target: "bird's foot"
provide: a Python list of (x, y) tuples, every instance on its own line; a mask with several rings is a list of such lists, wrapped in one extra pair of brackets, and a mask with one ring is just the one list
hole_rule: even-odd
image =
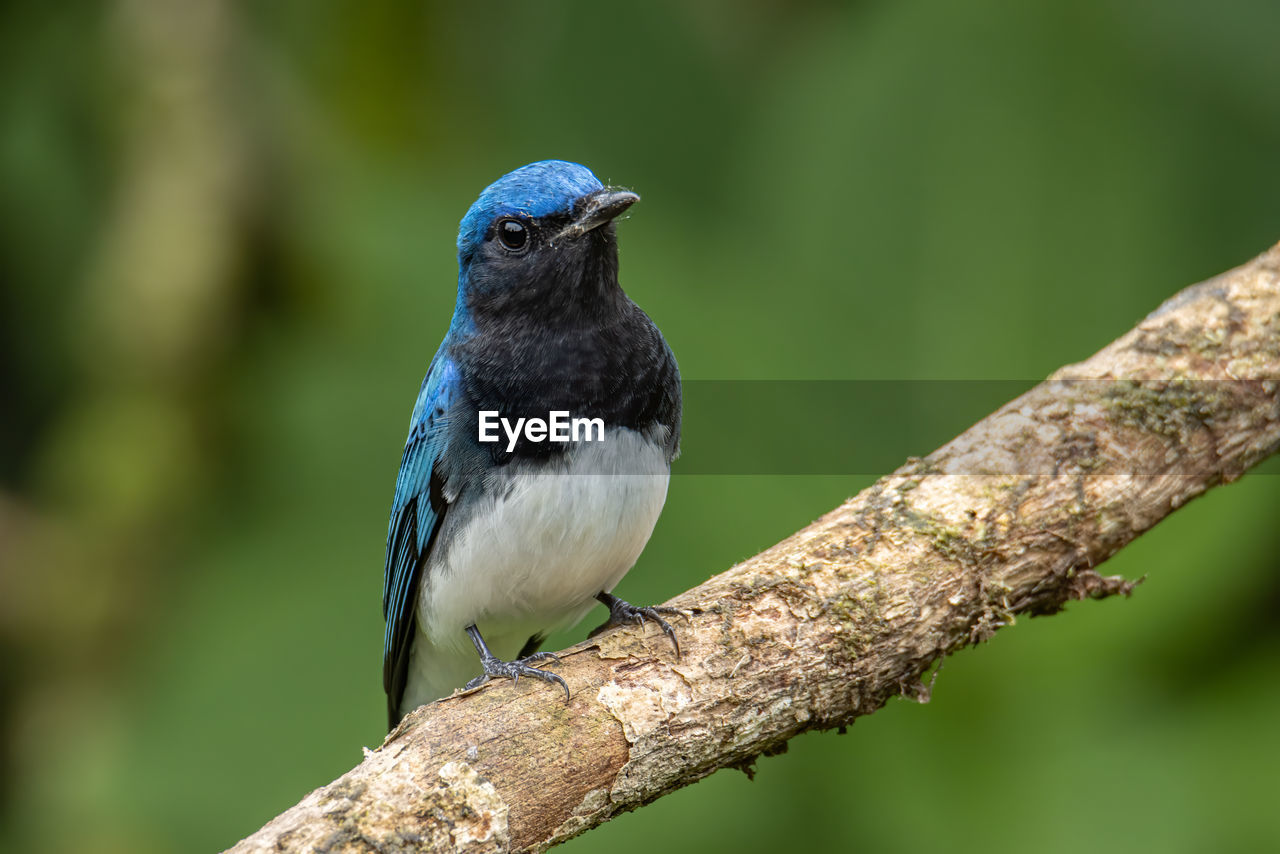
[(533, 667), (528, 662), (552, 659), (558, 662), (558, 658), (552, 653), (543, 652), (510, 662), (504, 662), (495, 657), (481, 660), (485, 673), (468, 682), (465, 687), (469, 690), (484, 684), (494, 677), (509, 677), (516, 683), (522, 675), (561, 685), (566, 695), (566, 701), (570, 698), (569, 689), (564, 679), (558, 675), (549, 671)]
[(610, 616), (606, 622), (589, 633), (590, 638), (610, 628), (634, 624), (642, 626), (647, 619), (655, 622), (672, 642), (675, 650), (676, 660), (680, 658), (680, 647), (674, 629), (661, 615), (676, 616), (682, 614), (678, 609), (657, 606), (649, 607), (635, 606), (613, 595), (602, 592), (595, 597), (610, 609)]
[(565, 693), (567, 702), (570, 698), (570, 692), (567, 684), (563, 678), (552, 672), (533, 667), (529, 663), (550, 660), (559, 663), (560, 659), (554, 652), (538, 652), (510, 662), (504, 662), (492, 654), (484, 643), (475, 627), (471, 626), (467, 630), (481, 655), (483, 674), (469, 681), (465, 686), (466, 691), (478, 687), (488, 682), (494, 677), (509, 677), (516, 683), (522, 675), (560, 685)]

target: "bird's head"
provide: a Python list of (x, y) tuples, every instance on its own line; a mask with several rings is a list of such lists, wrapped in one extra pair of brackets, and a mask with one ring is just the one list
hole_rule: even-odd
[(617, 244), (613, 220), (640, 198), (631, 191), (603, 186), (589, 169), (571, 162), (551, 160), (532, 163), (505, 175), (485, 189), (461, 221), (458, 239), (459, 268), (459, 307), (473, 317), (588, 312), (620, 295), (617, 280)]

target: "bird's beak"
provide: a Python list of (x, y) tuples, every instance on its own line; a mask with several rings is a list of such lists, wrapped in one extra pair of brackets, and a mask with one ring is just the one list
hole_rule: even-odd
[(579, 198), (574, 207), (575, 217), (571, 223), (555, 235), (555, 239), (574, 239), (614, 219), (641, 198), (635, 193), (630, 191), (606, 187)]

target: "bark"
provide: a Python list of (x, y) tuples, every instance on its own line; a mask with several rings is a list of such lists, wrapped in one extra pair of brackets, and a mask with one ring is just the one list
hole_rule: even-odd
[(928, 698), (922, 678), (942, 656), (984, 639), (1022, 614), (1052, 614), (1069, 600), (1131, 592), (1131, 581), (1099, 575), (1093, 568), (1166, 515), (1212, 486), (1234, 480), (1280, 445), (1280, 244), (1250, 263), (1178, 294), (1128, 333), (1082, 364), (1065, 367), (931, 455), (910, 462), (791, 537), (674, 599), (683, 656), (678, 662), (658, 628), (615, 630), (567, 650), (558, 669), (574, 693), (567, 705), (545, 683), (500, 681), (417, 710), (351, 772), (315, 792), (235, 847), (233, 851), (541, 850), (727, 766), (747, 767), (759, 754), (781, 751), (789, 738), (810, 729), (841, 727), (901, 694)]

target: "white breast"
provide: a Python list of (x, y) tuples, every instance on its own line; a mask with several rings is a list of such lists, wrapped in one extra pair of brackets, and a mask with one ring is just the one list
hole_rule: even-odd
[(601, 442), (580, 442), (544, 470), (526, 468), (507, 475), (508, 481), (466, 515), (466, 524), (437, 546), (423, 571), (408, 684), (402, 708), (408, 709), (447, 694), (481, 672), (479, 659), (464, 629), (474, 622), (496, 656), (510, 661), (533, 634), (570, 627), (594, 606), (597, 593), (611, 591), (637, 559), (650, 536), (665, 501), (670, 470), (661, 446), (626, 428), (610, 428)]

